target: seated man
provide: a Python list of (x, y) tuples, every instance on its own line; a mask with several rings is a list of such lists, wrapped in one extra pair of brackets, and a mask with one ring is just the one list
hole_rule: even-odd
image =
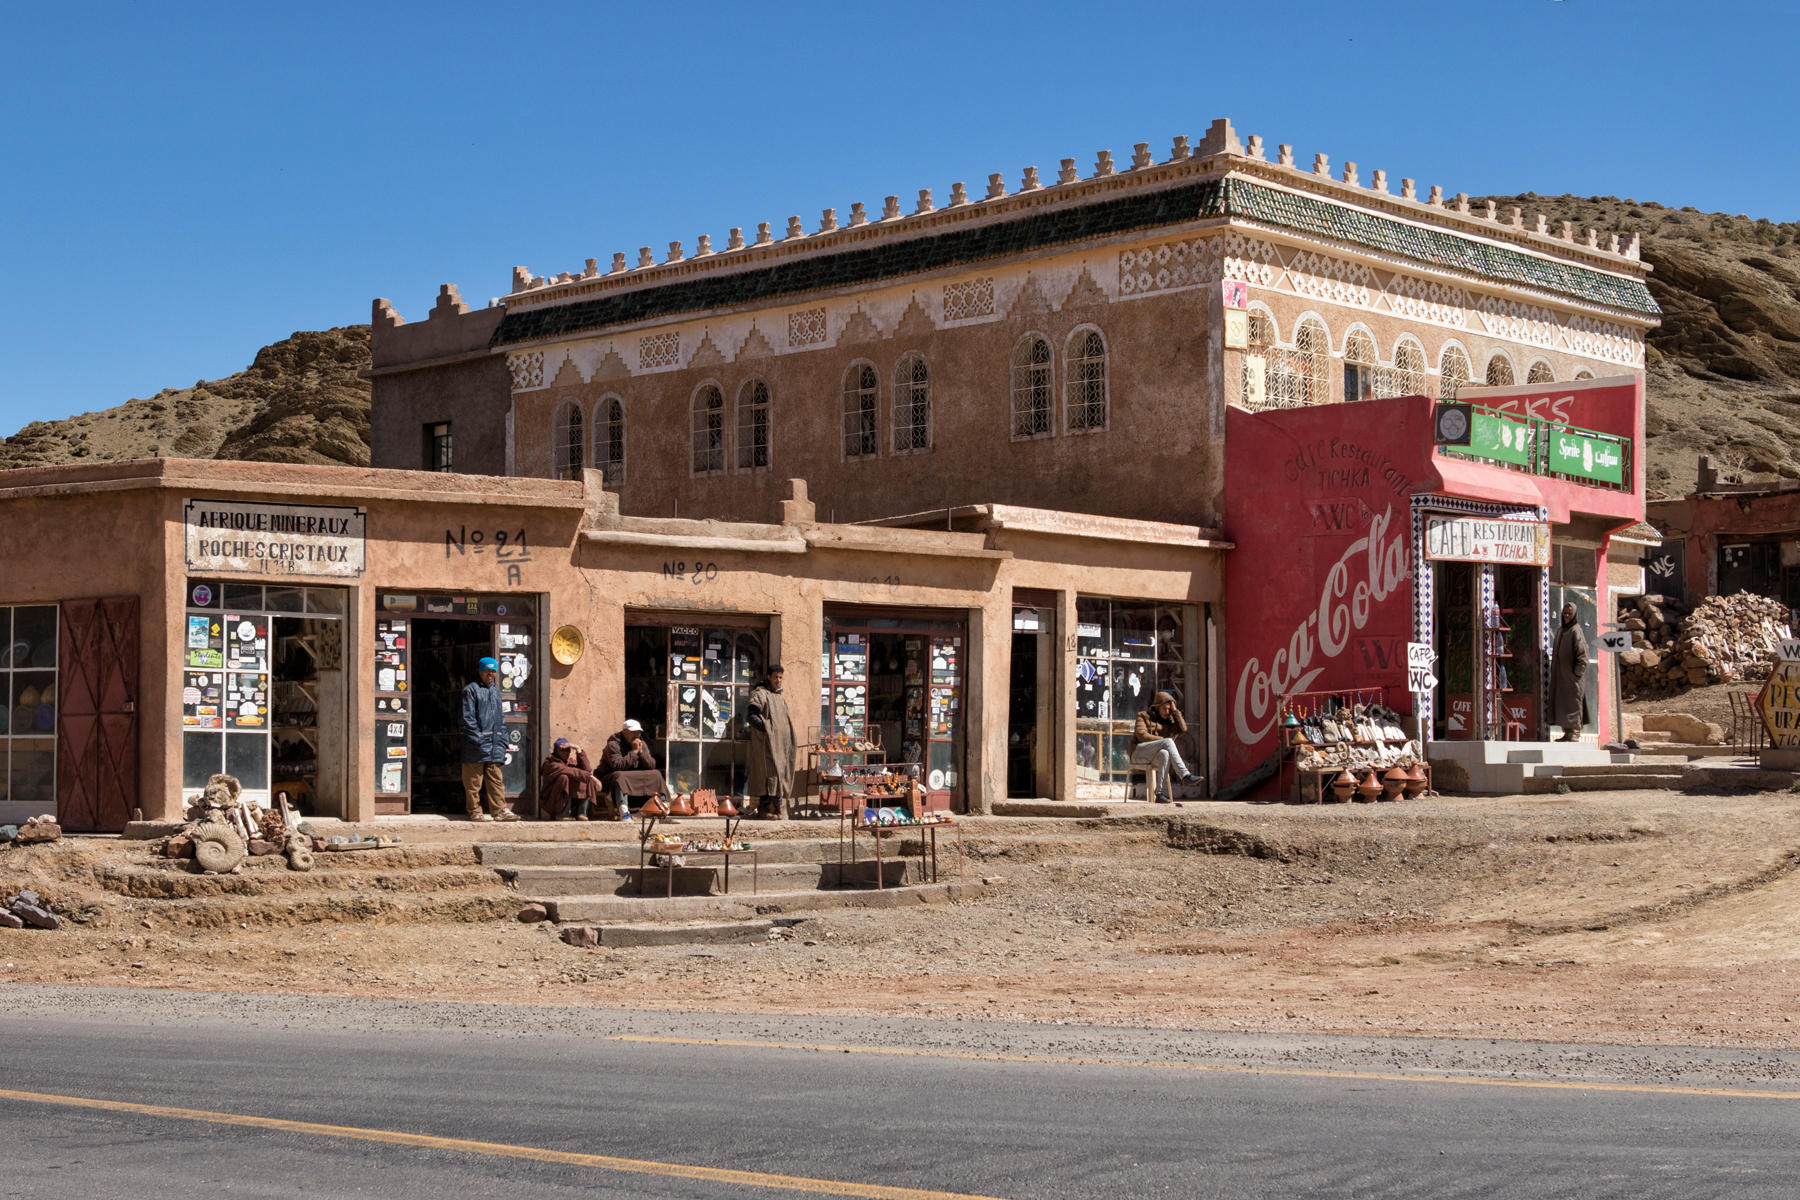
[(540, 790), (538, 811), (541, 819), (588, 821), (589, 804), (598, 799), (599, 784), (584, 749), (565, 738), (557, 738), (552, 751), (540, 766)]
[(614, 799), (617, 820), (626, 820), (630, 818), (629, 798), (672, 794), (657, 766), (639, 722), (628, 718), (621, 730), (608, 739), (601, 760), (601, 785), (606, 794)]
[(1171, 802), (1170, 781), (1171, 772), (1183, 785), (1201, 782), (1200, 777), (1190, 771), (1175, 745), (1174, 738), (1188, 731), (1185, 720), (1176, 708), (1172, 694), (1166, 691), (1159, 691), (1154, 695), (1151, 707), (1138, 713), (1132, 736), (1131, 760), (1133, 764), (1150, 766), (1154, 769), (1156, 801), (1163, 804)]

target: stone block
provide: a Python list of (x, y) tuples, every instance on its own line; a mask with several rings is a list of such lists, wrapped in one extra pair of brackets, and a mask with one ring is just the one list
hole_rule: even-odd
[(1726, 737), (1722, 727), (1715, 723), (1705, 721), (1687, 713), (1646, 714), (1642, 719), (1643, 730), (1649, 732), (1667, 731), (1675, 740), (1686, 744), (1709, 745), (1723, 744)]
[(536, 903), (531, 903), (523, 906), (516, 915), (520, 923), (531, 924), (539, 923), (548, 919), (548, 912), (544, 905)]
[(600, 944), (600, 932), (597, 928), (589, 926), (571, 926), (562, 930), (560, 938), (564, 943), (580, 948), (597, 948)]
[(1449, 758), (1429, 759), (1434, 790), (1443, 793), (1467, 793), (1470, 789), (1470, 778), (1466, 765), (1455, 759)]
[(25, 924), (20, 918), (8, 911), (0, 910), (0, 928), (20, 929)]

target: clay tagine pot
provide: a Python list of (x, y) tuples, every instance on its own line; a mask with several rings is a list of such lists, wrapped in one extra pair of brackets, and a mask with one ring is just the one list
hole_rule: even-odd
[(646, 801), (640, 810), (644, 814), (661, 817), (670, 815), (671, 811), (668, 801), (664, 797), (656, 796)]
[(1379, 799), (1385, 802), (1391, 802), (1399, 799), (1403, 793), (1408, 780), (1407, 773), (1401, 768), (1396, 766), (1389, 769), (1382, 777), (1383, 789)]
[(1382, 792), (1382, 786), (1378, 779), (1374, 770), (1369, 770), (1362, 780), (1357, 789), (1357, 801), (1365, 803), (1374, 801)]
[(1407, 771), (1407, 780), (1404, 790), (1407, 797), (1416, 797), (1424, 793), (1428, 787), (1428, 780), (1426, 771), (1423, 765), (1415, 762)]
[(734, 804), (729, 796), (725, 796), (720, 799), (718, 810), (719, 815), (725, 817), (730, 817), (737, 816), (739, 812), (738, 808)]
[(682, 817), (693, 816), (695, 811), (688, 793), (681, 793), (676, 798), (671, 811), (672, 815)]
[(1350, 800), (1357, 786), (1355, 778), (1346, 768), (1340, 772), (1331, 782), (1329, 790), (1337, 802), (1346, 802)]

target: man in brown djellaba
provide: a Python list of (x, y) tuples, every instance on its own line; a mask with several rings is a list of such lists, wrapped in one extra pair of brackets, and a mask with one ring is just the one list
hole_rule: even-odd
[(765, 681), (751, 689), (745, 718), (750, 730), (748, 769), (748, 788), (750, 796), (758, 798), (758, 819), (782, 819), (785, 802), (793, 796), (796, 737), (783, 689), (784, 671), (780, 664), (769, 667)]

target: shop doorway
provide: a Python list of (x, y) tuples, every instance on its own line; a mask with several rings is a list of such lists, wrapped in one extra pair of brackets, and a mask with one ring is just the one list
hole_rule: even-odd
[(1540, 719), (1543, 692), (1542, 603), (1543, 570), (1534, 566), (1504, 565), (1495, 568), (1495, 595), (1504, 631), (1505, 654), (1511, 656), (1496, 659), (1495, 695), (1500, 711), (1500, 723), (1491, 735), (1512, 740), (1539, 740), (1543, 735)]
[[(641, 722), (667, 782), (678, 791), (711, 789), (721, 796), (746, 794), (749, 729), (744, 719), (749, 691), (762, 680), (767, 660), (768, 627), (765, 620), (739, 626), (668, 621), (632, 615), (625, 628), (625, 711), (594, 739), (600, 745), (629, 718)], [(785, 688), (799, 741), (805, 742), (806, 707), (798, 698), (805, 691), (790, 684)]]
[(274, 645), (271, 698), (271, 790), (275, 798), (287, 800), (299, 812), (310, 815), (344, 815), (347, 729), (346, 693), (341, 621), (331, 617), (272, 616)]
[(1481, 738), (1477, 716), (1476, 565), (1468, 562), (1442, 561), (1435, 563), (1433, 627), (1441, 677), (1438, 708), (1434, 716), (1434, 737), (1438, 740), (1464, 740)]
[(536, 603), (531, 597), (480, 595), (438, 596), (380, 593), (374, 652), (377, 721), (375, 730), (376, 814), (414, 812), (462, 813), (460, 707), (463, 688), (476, 679), (479, 659), (492, 656), (500, 664), (499, 686), (509, 751), (501, 773), (508, 802), (523, 815), (535, 814), (537, 672)]
[(1051, 761), (1052, 734), (1053, 664), (1050, 610), (1015, 606), (1012, 621), (1013, 630), (1009, 691), (1007, 793), (1010, 798), (1048, 797), (1053, 792)]
[(846, 609), (827, 610), (824, 626), (820, 723), (803, 732), (803, 740), (817, 743), (822, 732), (879, 740), (887, 762), (921, 764), (930, 806), (939, 809), (963, 809), (962, 779), (965, 744), (963, 720), (965, 621), (957, 616)]

